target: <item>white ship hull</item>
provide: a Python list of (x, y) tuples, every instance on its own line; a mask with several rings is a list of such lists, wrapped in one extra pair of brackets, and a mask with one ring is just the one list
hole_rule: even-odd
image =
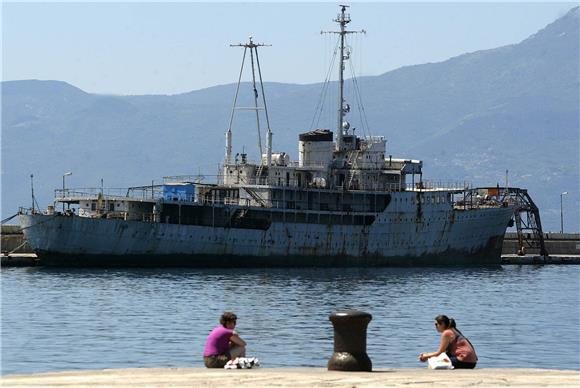
[(128, 265), (249, 266), (355, 266), (479, 264), (499, 264), (503, 239), (508, 222), (513, 213), (513, 207), (483, 208), (463, 211), (440, 205), (433, 205), (431, 210), (425, 209), (421, 222), (417, 222), (416, 214), (410, 210), (386, 211), (377, 216), (371, 225), (342, 225), (282, 222), (273, 222), (266, 230), (156, 223), (55, 215), (21, 215), (21, 225), (26, 238), (45, 264), (88, 265)]

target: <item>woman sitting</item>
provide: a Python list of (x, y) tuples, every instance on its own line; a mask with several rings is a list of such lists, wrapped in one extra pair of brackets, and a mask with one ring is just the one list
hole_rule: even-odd
[(234, 331), (237, 321), (237, 316), (231, 312), (224, 312), (220, 319), (220, 325), (213, 329), (208, 336), (204, 352), (204, 363), (207, 368), (223, 368), (229, 360), (239, 357), (245, 357), (245, 350), (246, 342)]
[(418, 358), (422, 362), (426, 361), (431, 357), (435, 357), (440, 355), (441, 353), (446, 352), (450, 359), (454, 368), (473, 369), (476, 365), (478, 359), (473, 346), (470, 342), (456, 327), (455, 320), (444, 315), (440, 315), (435, 318), (435, 325), (436, 329), (441, 335), (441, 339), (439, 348), (436, 352), (426, 353), (421, 353)]

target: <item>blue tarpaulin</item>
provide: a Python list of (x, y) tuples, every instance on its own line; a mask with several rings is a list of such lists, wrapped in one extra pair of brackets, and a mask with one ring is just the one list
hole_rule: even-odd
[(186, 201), (193, 202), (195, 194), (195, 185), (188, 183), (170, 183), (163, 185), (163, 196), (164, 200), (171, 201)]

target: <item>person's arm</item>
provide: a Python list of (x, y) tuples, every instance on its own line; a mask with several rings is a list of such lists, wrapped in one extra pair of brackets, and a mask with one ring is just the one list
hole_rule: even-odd
[(419, 360), (423, 362), (427, 360), (428, 358), (438, 356), (442, 353), (445, 352), (452, 340), (452, 336), (448, 335), (442, 334), (439, 348), (436, 352), (426, 353), (421, 353), (419, 356)]
[(236, 345), (241, 346), (246, 346), (246, 342), (234, 331), (231, 337), (230, 338), (230, 342)]

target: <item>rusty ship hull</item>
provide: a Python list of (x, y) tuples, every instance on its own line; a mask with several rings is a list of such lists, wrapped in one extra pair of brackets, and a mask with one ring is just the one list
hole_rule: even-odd
[[(395, 206), (380, 213), (368, 214), (361, 220), (360, 225), (329, 223), (317, 223), (321, 213), (314, 215), (311, 223), (294, 222), (295, 213), (285, 213), (286, 221), (265, 224), (208, 226), (204, 225), (186, 225), (92, 218), (60, 215), (21, 214), (21, 223), (25, 236), (45, 265), (92, 266), (96, 265), (224, 267), (279, 266), (426, 266), (449, 265), (499, 265), (503, 239), (507, 225), (514, 212), (511, 207), (464, 210), (454, 209), (450, 206), (438, 205), (423, 210), (421, 219), (417, 219), (417, 212), (411, 209), (405, 210)], [(343, 218), (351, 220), (353, 216), (344, 214)]]

